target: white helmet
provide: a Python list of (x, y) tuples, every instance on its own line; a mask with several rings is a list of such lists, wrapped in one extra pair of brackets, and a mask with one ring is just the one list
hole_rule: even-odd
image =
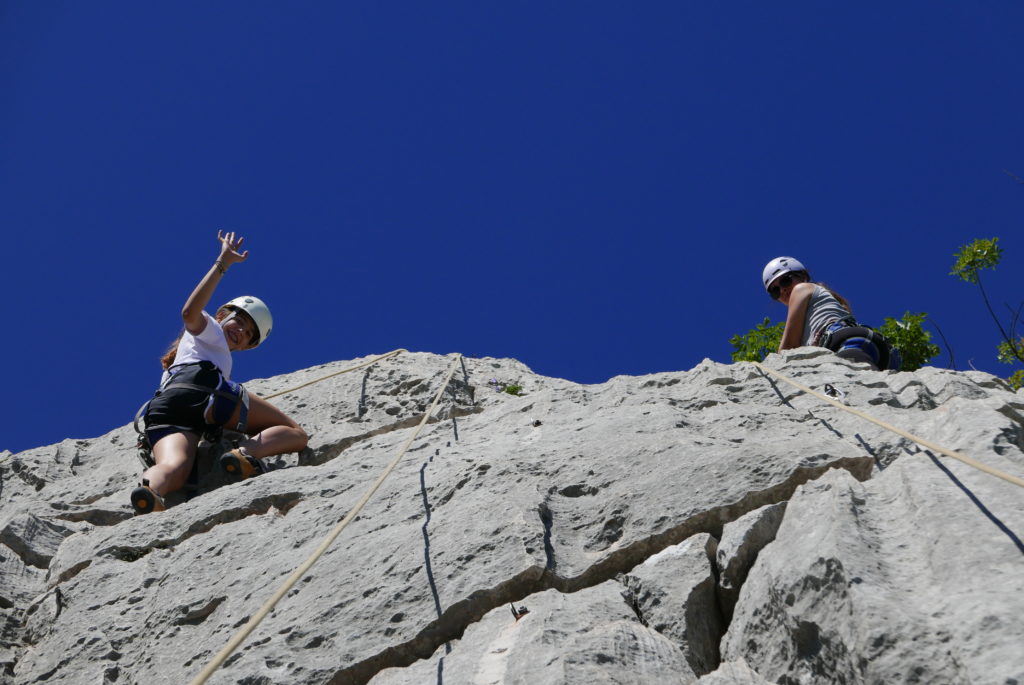
[(272, 316), (269, 309), (263, 301), (253, 296), (240, 296), (222, 305), (221, 309), (243, 310), (254, 322), (257, 330), (256, 337), (251, 343), (251, 347), (255, 347), (262, 343), (271, 333), (273, 322)]
[(771, 283), (777, 278), (785, 273), (802, 271), (806, 273), (807, 269), (795, 258), (782, 256), (771, 260), (764, 268), (762, 276), (763, 285), (767, 292)]

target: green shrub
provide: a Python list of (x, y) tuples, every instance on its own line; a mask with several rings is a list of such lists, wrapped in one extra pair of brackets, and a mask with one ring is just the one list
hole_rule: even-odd
[(1015, 340), (1005, 340), (999, 343), (998, 348), (998, 360), (1003, 363), (1012, 364), (1024, 355), (1024, 336)]
[(992, 306), (979, 274), (981, 269), (995, 269), (1001, 260), (1002, 250), (998, 244), (998, 236), (990, 239), (977, 239), (961, 248), (953, 254), (956, 260), (950, 273), (966, 282), (977, 285), (987, 308), (1000, 333), (1002, 339), (997, 348), (997, 357), (1000, 362), (1011, 364), (1017, 362), (1024, 363), (1024, 337), (1019, 337), (1015, 331), (1020, 311), (1020, 307), (1015, 311), (1010, 307), (1011, 318), (1007, 329), (996, 314)]
[(901, 371), (912, 371), (918, 369), (940, 353), (940, 347), (930, 341), (931, 334), (923, 328), (922, 324), (927, 317), (926, 313), (913, 314), (906, 310), (902, 318), (898, 320), (891, 317), (885, 317), (883, 325), (878, 329), (900, 353), (902, 358)]
[(729, 342), (734, 348), (731, 357), (733, 361), (762, 361), (769, 353), (777, 351), (781, 342), (784, 326), (784, 322), (772, 324), (769, 317), (765, 317), (764, 321), (743, 335), (737, 334), (732, 337)]
[(523, 396), (523, 386), (518, 381), (514, 382), (510, 382), (500, 381), (493, 377), (487, 384), (496, 391), (505, 393), (516, 396)]
[(977, 239), (970, 243), (963, 246), (953, 255), (956, 259), (950, 274), (957, 277), (966, 282), (974, 284), (979, 284), (978, 271), (982, 269), (995, 269), (1001, 258), (1002, 250), (998, 245), (999, 237), (994, 237), (990, 239)]

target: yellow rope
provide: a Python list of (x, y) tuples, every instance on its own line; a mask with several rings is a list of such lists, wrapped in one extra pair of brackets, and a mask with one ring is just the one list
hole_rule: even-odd
[(843, 404), (789, 378), (783, 374), (755, 361), (753, 364), (761, 370), (770, 374), (797, 388), (839, 408), (862, 418), (934, 451), (958, 460), (977, 469), (1024, 488), (1024, 479), (1011, 475), (982, 463), (972, 458), (941, 446), (905, 431), (861, 411)]
[(261, 397), (264, 399), (269, 399), (283, 395), (314, 384), (335, 376), (360, 369), (371, 365), (389, 357), (394, 356), (402, 352), (408, 352), (403, 348), (399, 348), (368, 361), (356, 365), (327, 375), (299, 385), (291, 388), (267, 395)]
[(245, 639), (272, 610), (278, 602), (309, 570), (359, 512), (398, 464), (431, 415), (448, 385), (462, 356), (457, 354), (429, 408), (416, 428), (377, 480), (335, 528), (330, 533), (308, 559), (293, 572), (285, 582), (248, 622), (226, 645), (189, 685), (202, 685), (213, 674)]

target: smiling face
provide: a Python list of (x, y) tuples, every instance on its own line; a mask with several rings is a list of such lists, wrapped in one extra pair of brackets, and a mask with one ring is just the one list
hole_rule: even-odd
[(231, 313), (220, 323), (231, 351), (249, 349), (252, 341), (256, 339), (257, 331), (254, 321), (244, 312), (236, 310)]

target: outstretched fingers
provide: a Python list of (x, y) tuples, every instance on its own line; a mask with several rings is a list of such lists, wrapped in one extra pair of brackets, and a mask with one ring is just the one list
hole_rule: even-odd
[(227, 263), (234, 263), (243, 261), (247, 259), (249, 254), (248, 250), (241, 252), (239, 251), (244, 241), (244, 237), (236, 235), (235, 231), (224, 232), (219, 229), (217, 236), (221, 244), (221, 260)]

